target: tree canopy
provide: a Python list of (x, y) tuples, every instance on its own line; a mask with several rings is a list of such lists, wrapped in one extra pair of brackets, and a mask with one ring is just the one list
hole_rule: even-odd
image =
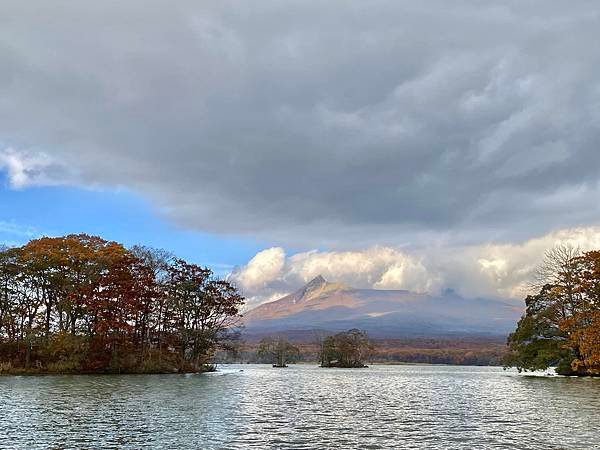
[(322, 367), (341, 367), (352, 368), (365, 367), (364, 363), (373, 349), (368, 337), (367, 333), (356, 329), (351, 330), (326, 337), (322, 342), (320, 358)]
[(123, 245), (94, 236), (81, 234), (62, 237), (36, 239), (21, 247), (0, 249), (0, 362), (4, 368), (64, 372), (153, 372), (202, 370), (217, 346), (226, 346), (239, 322), (239, 310), (244, 300), (231, 283), (215, 278), (210, 270), (176, 258), (166, 251), (138, 246), (128, 251)]
[(525, 298), (526, 312), (519, 322), (516, 331), (509, 336), (508, 343), (510, 352), (506, 360), (506, 365), (516, 367), (520, 370), (541, 370), (556, 365), (558, 373), (572, 375), (600, 375), (600, 251), (590, 251), (582, 254), (572, 247), (563, 246), (548, 252), (539, 278), (538, 292)]
[(288, 363), (295, 362), (298, 358), (300, 353), (299, 348), (290, 343), (287, 339), (281, 336), (276, 337), (267, 337), (262, 339), (259, 344), (257, 352), (257, 356), (261, 359), (265, 359), (276, 367), (286, 367)]

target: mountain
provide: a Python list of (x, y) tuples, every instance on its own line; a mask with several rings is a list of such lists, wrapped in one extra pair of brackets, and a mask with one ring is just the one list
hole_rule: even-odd
[(262, 304), (243, 315), (247, 334), (258, 334), (304, 330), (319, 330), (336, 331), (357, 328), (367, 331), (374, 337), (391, 337), (490, 334), (506, 334), (513, 330), (522, 313), (523, 307), (515, 302), (480, 298), (474, 299), (463, 298), (451, 290), (438, 295), (421, 294), (403, 290), (356, 289), (342, 284), (329, 282), (319, 275), (297, 291), (278, 300)]

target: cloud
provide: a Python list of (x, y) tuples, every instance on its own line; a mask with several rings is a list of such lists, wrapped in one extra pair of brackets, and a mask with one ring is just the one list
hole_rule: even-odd
[(10, 187), (14, 189), (22, 189), (35, 186), (47, 186), (63, 184), (68, 184), (72, 178), (67, 169), (56, 162), (48, 155), (44, 153), (37, 153), (18, 151), (12, 148), (8, 148), (4, 150), (0, 150), (0, 170), (6, 171)]
[[(50, 161), (58, 161), (91, 186), (125, 186), (151, 199), (162, 212), (187, 227), (204, 231), (249, 236), (287, 247), (348, 249), (380, 245), (422, 247), (438, 242), (468, 245), (491, 241), (524, 241), (556, 229), (597, 224), (600, 168), (600, 55), (591, 44), (600, 38), (600, 16), (594, 3), (503, 2), (437, 1), (417, 4), (403, 1), (301, 1), (248, 3), (221, 1), (164, 3), (154, 0), (108, 1), (95, 4), (59, 1), (50, 3), (3, 1), (0, 34), (0, 142), (15, 149), (38, 149), (44, 156), (4, 154), (2, 163), (14, 188), (56, 183), (66, 176), (47, 175)], [(390, 283), (416, 277), (420, 269), (401, 264), (385, 278)]]
[(250, 260), (246, 266), (236, 274), (235, 280), (248, 291), (255, 291), (265, 288), (267, 284), (278, 278), (281, 274), (285, 261), (285, 251), (281, 248), (274, 247), (260, 252)]
[(447, 249), (444, 256), (433, 263), (438, 271), (442, 272), (447, 285), (467, 295), (474, 296), (490, 296), (506, 298), (523, 298), (529, 291), (533, 276), (543, 259), (545, 252), (561, 244), (571, 244), (585, 251), (600, 248), (600, 227), (587, 227), (558, 230), (539, 237), (515, 244), (485, 244), (455, 249)]
[(235, 269), (230, 276), (248, 298), (250, 306), (277, 299), (291, 292), (318, 275), (322, 275), (329, 281), (344, 283), (356, 288), (400, 289), (437, 294), (443, 289), (453, 289), (466, 297), (483, 297), (521, 299), (528, 293), (535, 270), (540, 265), (546, 251), (560, 244), (570, 243), (584, 251), (600, 248), (600, 227), (587, 227), (561, 230), (516, 244), (487, 244), (458, 247), (444, 247), (428, 248), (412, 253), (389, 247), (377, 246), (358, 251), (312, 251), (286, 256), (282, 248), (274, 248), (261, 252), (246, 265)]
[(358, 287), (401, 288), (422, 291), (433, 287), (434, 282), (420, 261), (413, 257), (393, 248), (385, 247), (374, 247), (360, 251), (326, 252), (315, 251), (303, 252), (287, 256), (283, 248), (275, 247), (260, 252), (244, 266), (235, 269), (230, 276), (230, 280), (234, 281), (248, 298), (249, 306), (266, 301), (275, 300), (319, 275), (323, 275), (326, 279)]

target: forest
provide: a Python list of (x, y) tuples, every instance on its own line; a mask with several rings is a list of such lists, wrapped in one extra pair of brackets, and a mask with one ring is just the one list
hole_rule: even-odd
[(517, 367), (521, 371), (545, 370), (549, 367), (556, 367), (556, 372), (563, 375), (600, 376), (600, 251), (590, 251), (582, 253), (574, 246), (564, 245), (547, 252), (545, 261), (538, 273), (535, 293), (525, 298), (526, 312), (519, 322), (516, 331), (508, 337), (509, 352), (505, 360), (505, 366)]
[[(366, 360), (371, 363), (388, 364), (406, 363), (493, 366), (501, 365), (507, 352), (506, 336), (484, 336), (470, 335), (468, 336), (451, 336), (375, 339), (371, 338)], [(276, 358), (272, 356), (275, 351), (280, 355), (279, 348), (285, 348), (286, 362), (297, 362), (322, 364), (324, 354), (324, 340), (328, 337), (328, 333), (305, 333), (301, 334), (287, 333), (282, 340), (280, 336), (261, 339), (250, 336), (236, 346), (234, 352), (219, 351), (216, 356), (219, 362), (228, 363), (276, 363)], [(292, 345), (292, 349), (286, 348), (288, 342)], [(265, 351), (265, 343), (269, 345)]]
[(210, 270), (175, 257), (167, 251), (138, 246), (128, 249), (120, 244), (97, 237), (81, 234), (62, 237), (35, 239), (21, 247), (0, 249), (0, 373), (141, 373), (196, 372), (210, 369), (211, 358), (217, 349), (227, 349), (236, 338), (241, 316), (239, 312), (244, 300), (233, 285), (215, 277)]

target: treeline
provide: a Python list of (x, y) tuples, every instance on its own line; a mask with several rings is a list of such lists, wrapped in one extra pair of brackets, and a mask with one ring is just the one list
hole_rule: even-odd
[(210, 270), (176, 258), (168, 252), (139, 246), (127, 249), (121, 244), (82, 234), (56, 238), (36, 239), (21, 247), (0, 249), (0, 372), (36, 371), (43, 372), (166, 372), (203, 370), (217, 348), (227, 348), (234, 338), (243, 299), (231, 283), (215, 278)]
[[(393, 339), (372, 339), (365, 361), (376, 363), (416, 363), (462, 365), (493, 366), (501, 365), (507, 353), (506, 338), (500, 337), (471, 336), (462, 338), (415, 338)], [(245, 342), (238, 347), (236, 353), (219, 352), (219, 361), (226, 362), (272, 363), (272, 359), (259, 352), (260, 343), (252, 342)], [(323, 339), (312, 339), (314, 342), (307, 342), (310, 338), (305, 337), (299, 340), (292, 340), (294, 347), (299, 351), (294, 355), (293, 362), (321, 363)]]
[(500, 366), (507, 352), (505, 338), (501, 336), (466, 336), (462, 338), (455, 337), (437, 338), (390, 339), (377, 342), (376, 352), (373, 357), (374, 362), (389, 362), (393, 363), (398, 362), (430, 364), (466, 365), (483, 366)]
[(515, 366), (520, 370), (542, 370), (555, 365), (558, 373), (568, 375), (600, 375), (600, 251), (592, 251), (581, 254), (578, 250), (570, 246), (561, 246), (547, 253), (545, 261), (538, 274), (537, 292), (525, 298), (526, 312), (518, 324), (516, 331), (509, 336), (508, 343), (510, 352), (505, 361), (506, 366)]

